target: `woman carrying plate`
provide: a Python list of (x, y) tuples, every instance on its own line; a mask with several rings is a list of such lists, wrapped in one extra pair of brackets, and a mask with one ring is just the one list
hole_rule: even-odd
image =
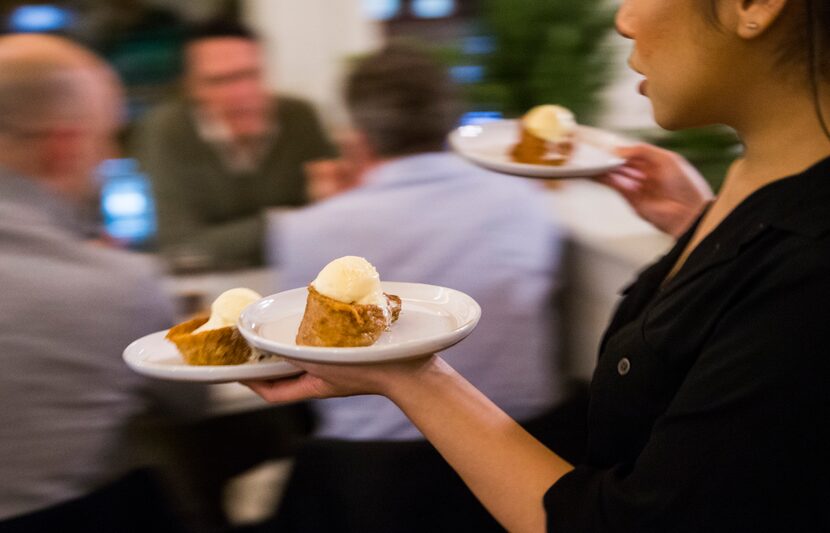
[(624, 0), (617, 16), (618, 31), (635, 43), (630, 65), (647, 78), (642, 90), (652, 102), (656, 119), (664, 128), (677, 129), (720, 123), (736, 128), (745, 143), (745, 155), (731, 166), (720, 194), (711, 202), (696, 173), (675, 155), (642, 145), (625, 151), (629, 164), (603, 181), (621, 191), (643, 217), (679, 237), (673, 250), (641, 274), (625, 295), (603, 339), (592, 386), (588, 456), (585, 464), (571, 465), (540, 444), (436, 356), (409, 362), (357, 368), (296, 363), (309, 372), (299, 378), (248, 384), (266, 399), (275, 402), (360, 394), (381, 394), (393, 400), (423, 432), (493, 515), (510, 531), (706, 531), (830, 531), (830, 388), (824, 383), (830, 373), (830, 314), (826, 310), (830, 295), (830, 137), (827, 126), (830, 100), (830, 3), (820, 0)]

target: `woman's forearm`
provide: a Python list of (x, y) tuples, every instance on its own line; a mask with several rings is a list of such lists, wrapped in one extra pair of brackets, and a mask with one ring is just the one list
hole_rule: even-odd
[(480, 501), (506, 529), (512, 532), (537, 532), (545, 530), (545, 513), (542, 502), (545, 491), (573, 467), (539, 442), (462, 377), (441, 360), (436, 358), (435, 363), (423, 367), (421, 373), (404, 375), (389, 387), (387, 395), (397, 404), (458, 473)]
[(481, 502), (505, 528), (512, 532), (544, 532), (546, 519), (542, 498), (548, 488), (573, 467), (539, 442), (436, 355), (428, 358), (371, 366), (318, 364), (299, 361), (293, 362), (308, 372), (294, 378), (247, 383), (250, 387), (267, 400), (273, 402), (288, 402), (311, 398), (326, 398), (359, 394), (381, 394), (395, 402), (457, 472)]

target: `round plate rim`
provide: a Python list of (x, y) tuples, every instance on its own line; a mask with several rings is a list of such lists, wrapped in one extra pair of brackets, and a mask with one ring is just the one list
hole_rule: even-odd
[[(535, 179), (567, 179), (592, 177), (612, 170), (624, 164), (625, 160), (609, 153), (611, 163), (600, 165), (575, 167), (571, 165), (553, 166), (504, 161), (498, 161), (464, 149), (460, 137), (461, 126), (450, 132), (447, 139), (452, 150), (467, 160), (479, 166), (495, 172)], [(629, 140), (611, 131), (587, 125), (577, 125), (577, 132), (586, 135), (601, 135), (612, 136), (619, 141), (620, 145), (632, 144)], [(505, 128), (518, 122), (518, 119), (502, 119), (475, 125), (482, 128), (494, 125)], [(608, 152), (607, 148), (586, 140), (585, 142), (595, 148)]]
[(261, 379), (287, 377), (300, 374), (304, 371), (287, 361), (271, 361), (233, 365), (216, 366), (202, 365), (189, 365), (183, 361), (180, 365), (174, 365), (155, 363), (142, 358), (138, 352), (146, 343), (163, 341), (168, 330), (162, 330), (144, 336), (131, 342), (123, 351), (122, 358), (130, 369), (142, 375), (159, 379), (175, 381), (207, 383), (224, 383), (250, 379)]
[[(430, 284), (407, 282), (384, 281), (380, 283), (385, 291), (395, 294), (409, 288), (421, 287), (433, 290), (437, 289), (447, 291), (465, 300), (472, 310), (470, 319), (454, 330), (424, 339), (415, 339), (400, 343), (359, 347), (320, 347), (300, 346), (267, 339), (260, 336), (249, 328), (247, 322), (249, 311), (264, 301), (290, 292), (307, 291), (306, 287), (291, 289), (265, 297), (243, 310), (238, 325), (241, 334), (247, 339), (249, 343), (258, 349), (296, 359), (311, 362), (335, 364), (366, 364), (407, 359), (441, 351), (461, 341), (473, 331), (481, 318), (481, 307), (472, 297), (461, 291), (446, 287)], [(408, 297), (399, 293), (404, 303)]]

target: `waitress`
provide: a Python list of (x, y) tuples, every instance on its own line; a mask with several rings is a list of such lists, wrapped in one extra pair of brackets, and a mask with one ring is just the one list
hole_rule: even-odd
[(296, 363), (309, 373), (293, 379), (248, 384), (264, 398), (276, 402), (361, 394), (382, 394), (396, 403), (441, 453), (495, 518), (509, 531), (599, 532), (604, 531), (659, 532), (830, 531), (830, 384), (830, 131), (830, 2), (818, 0), (624, 0), (617, 16), (618, 31), (635, 43), (629, 65), (647, 78), (641, 90), (652, 102), (657, 123), (670, 130), (724, 123), (740, 133), (746, 153), (731, 166), (720, 193), (711, 203), (695, 172), (676, 155), (645, 146), (627, 150), (628, 165), (603, 180), (620, 191), (643, 217), (679, 237), (676, 246), (629, 287), (603, 339), (592, 385), (588, 454), (585, 464), (571, 465), (541, 445), (437, 356), (409, 362), (357, 367)]

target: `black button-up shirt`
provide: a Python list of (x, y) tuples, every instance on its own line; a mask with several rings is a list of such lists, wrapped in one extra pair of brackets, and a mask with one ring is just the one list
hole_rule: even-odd
[(704, 239), (673, 278), (663, 283), (695, 231), (691, 228), (670, 253), (642, 273), (628, 289), (601, 344), (599, 360), (592, 383), (588, 461), (559, 480), (544, 497), (551, 532), (652, 532), (830, 531), (830, 307), (830, 162), (828, 158), (802, 173), (771, 183), (750, 196)]

